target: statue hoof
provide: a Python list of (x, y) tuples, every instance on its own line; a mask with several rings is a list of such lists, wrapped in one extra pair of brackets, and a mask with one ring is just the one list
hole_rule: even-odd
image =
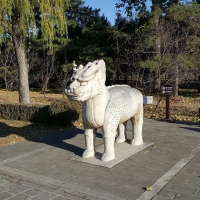
[(102, 157), (101, 158), (102, 161), (104, 162), (112, 160), (115, 158), (115, 153), (103, 153)]
[(139, 145), (143, 144), (143, 139), (134, 139), (131, 141), (131, 145)]
[(92, 157), (95, 155), (95, 151), (93, 150), (90, 151), (86, 149), (86, 151), (85, 149), (82, 155), (83, 158), (87, 158)]
[(116, 143), (120, 143), (125, 142), (126, 139), (122, 137), (117, 137), (116, 139)]

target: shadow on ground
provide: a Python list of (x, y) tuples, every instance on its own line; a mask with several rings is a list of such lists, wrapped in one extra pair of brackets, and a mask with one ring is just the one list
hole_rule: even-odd
[[(49, 130), (48, 134), (43, 134), (45, 135), (41, 135), (42, 129), (47, 129), (46, 132), (47, 132), (50, 125), (34, 123), (23, 127), (16, 127), (10, 126), (4, 123), (0, 122), (0, 131), (1, 129), (0, 136), (0, 140), (13, 134), (18, 135), (16, 136), (24, 137), (26, 140), (38, 143), (42, 143), (59, 148), (72, 152), (77, 155), (81, 155), (84, 149), (69, 143), (67, 141), (79, 135), (83, 135), (84, 134), (84, 130), (80, 128), (72, 127), (68, 128), (60, 127), (52, 127), (58, 130), (52, 130), (52, 128), (49, 128)], [(97, 133), (97, 137), (102, 138), (102, 135), (99, 133)], [(84, 136), (83, 139), (84, 141)]]

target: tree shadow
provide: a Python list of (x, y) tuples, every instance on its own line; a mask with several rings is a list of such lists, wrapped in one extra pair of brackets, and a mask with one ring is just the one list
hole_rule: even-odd
[(199, 123), (198, 122), (186, 121), (176, 121), (173, 123), (184, 125), (193, 125), (191, 126), (195, 125), (199, 125)]
[(196, 132), (200, 133), (200, 127), (186, 127), (180, 126), (179, 128), (185, 129)]
[[(74, 144), (68, 143), (68, 140), (72, 139), (78, 136), (78, 135), (82, 135), (84, 134), (84, 130), (80, 128), (72, 127), (70, 129), (63, 127), (62, 126), (63, 130), (54, 130), (53, 133), (50, 129), (50, 133), (33, 137), (30, 137), (31, 133), (39, 131), (39, 129), (43, 128), (46, 126), (51, 126), (47, 124), (43, 124), (35, 123), (22, 127), (15, 127), (7, 125), (6, 123), (0, 122), (0, 131), (1, 129), (0, 136), (0, 141), (2, 137), (6, 137), (12, 134), (16, 134), (18, 136), (23, 137), (28, 141), (39, 143), (47, 144), (47, 145), (59, 148), (73, 153), (76, 155), (81, 155), (84, 150), (84, 149)], [(97, 137), (102, 138), (102, 135), (99, 133), (97, 133)], [(58, 129), (62, 127), (57, 127)], [(83, 139), (84, 141), (84, 137), (83, 135)]]

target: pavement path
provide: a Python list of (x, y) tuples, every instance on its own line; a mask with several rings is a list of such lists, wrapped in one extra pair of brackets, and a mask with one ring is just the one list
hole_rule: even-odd
[[(75, 155), (81, 155), (84, 148), (84, 138), (82, 129), (64, 130), (46, 135), (46, 136), (37, 138), (12, 145), (0, 148), (0, 200), (64, 200), (70, 199), (75, 200), (87, 199), (90, 200), (98, 200), (102, 199), (109, 200), (127, 199), (136, 200), (168, 200), (172, 199), (181, 200), (200, 200), (200, 128), (197, 124), (175, 123), (170, 123), (149, 119), (145, 119), (143, 129), (144, 141), (152, 141), (154, 144), (127, 158), (123, 161), (111, 168), (102, 167), (69, 159)], [(96, 146), (102, 144), (101, 134), (97, 134)], [(130, 124), (128, 127), (128, 138), (131, 138)], [(152, 191), (147, 191), (145, 187), (149, 187)]]

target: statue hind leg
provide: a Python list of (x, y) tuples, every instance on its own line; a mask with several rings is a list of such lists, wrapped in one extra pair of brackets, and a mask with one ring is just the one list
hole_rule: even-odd
[(127, 121), (122, 124), (119, 124), (118, 127), (118, 137), (116, 139), (116, 143), (121, 143), (126, 141), (127, 137), (126, 131), (127, 125)]
[(131, 141), (131, 145), (139, 145), (143, 144), (142, 132), (143, 120), (143, 110), (143, 109), (139, 111), (141, 112), (138, 112), (135, 116), (131, 118), (133, 133), (133, 137)]

